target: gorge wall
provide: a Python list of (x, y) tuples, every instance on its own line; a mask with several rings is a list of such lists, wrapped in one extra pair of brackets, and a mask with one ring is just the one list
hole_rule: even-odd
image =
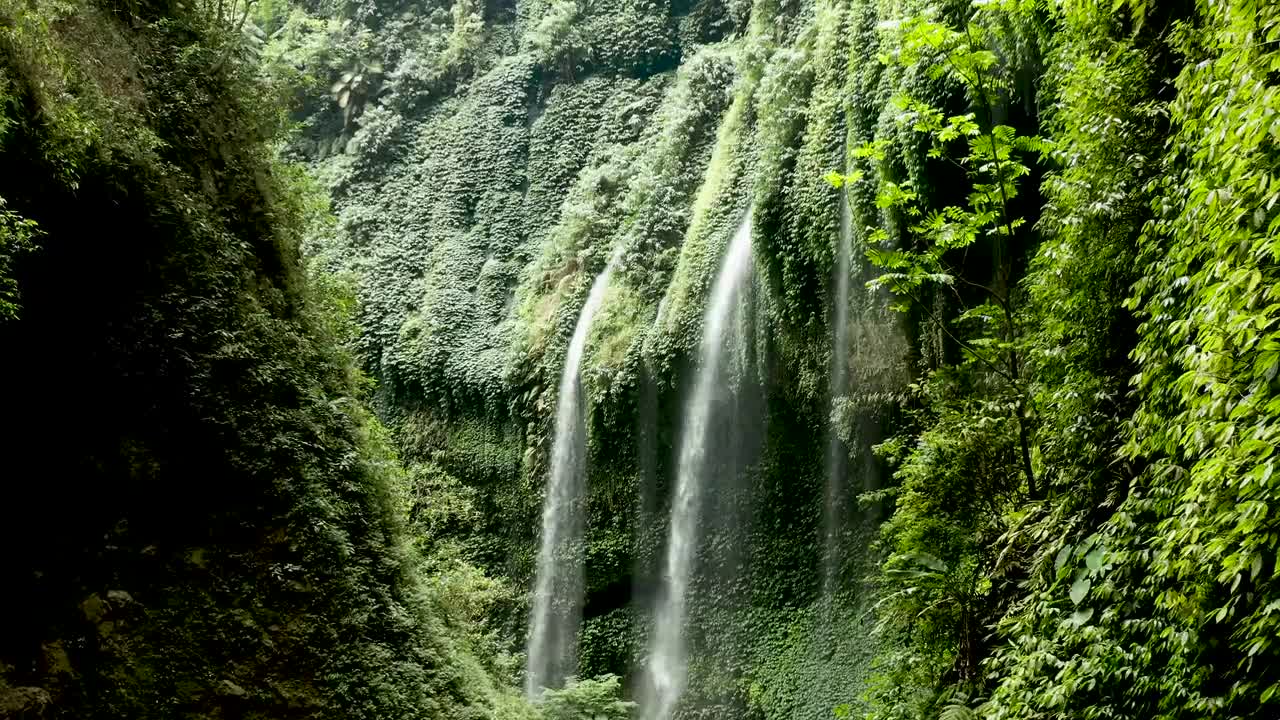
[[(499, 620), (508, 639), (521, 638), (536, 537), (561, 362), (590, 285), (614, 251), (622, 256), (589, 335), (582, 371), (588, 442), (586, 581), (578, 672), (620, 672), (638, 698), (663, 580), (667, 524), (708, 296), (730, 237), (750, 208), (753, 258), (741, 372), (727, 383), (738, 405), (718, 437), (688, 608), (689, 678), (678, 716), (818, 717), (869, 708), (879, 717), (916, 717), (980, 704), (996, 717), (1082, 706), (1138, 717), (1160, 708), (1249, 707), (1268, 682), (1199, 653), (1208, 639), (1192, 620), (1210, 613), (1239, 632), (1231, 647), (1268, 648), (1265, 592), (1234, 601), (1245, 555), (1256, 578), (1271, 555), (1233, 544), (1204, 549), (1202, 571), (1140, 548), (1201, 537), (1175, 517), (1224, 502), (1208, 527), (1227, 528), (1239, 520), (1218, 463), (1263, 474), (1267, 453), (1181, 439), (1272, 427), (1262, 414), (1235, 426), (1222, 413), (1270, 395), (1260, 340), (1218, 340), (1195, 362), (1174, 348), (1215, 334), (1205, 295), (1181, 295), (1180, 287), (1213, 288), (1224, 266), (1250, 277), (1252, 262), (1202, 249), (1204, 222), (1226, 232), (1232, 211), (1180, 214), (1191, 197), (1220, 201), (1227, 186), (1242, 219), (1270, 192), (1244, 188), (1270, 172), (1274, 78), (1258, 79), (1274, 56), (1255, 39), (1274, 31), (1274, 17), (1253, 4), (962, 2), (558, 2), (343, 5), (349, 59), (328, 63), (343, 79), (311, 96), (295, 154), (312, 162), (333, 197), (339, 225), (312, 249), (331, 269), (358, 279), (365, 360), (380, 383), (378, 403), (406, 456), (474, 493), (484, 526), (468, 530), (466, 556), (517, 590)], [(842, 238), (853, 246), (845, 381), (831, 390)], [(1197, 127), (1232, 134), (1233, 121), (1254, 129), (1232, 135), (1246, 158), (1229, 171)], [(1269, 208), (1227, 234), (1262, 254), (1274, 230)], [(1191, 385), (1212, 376), (1237, 399), (1203, 407)], [(1229, 382), (1207, 368), (1252, 361), (1222, 349), (1240, 341), (1258, 364)], [(1231, 72), (1251, 77), (1248, 97), (1231, 93)], [(843, 468), (844, 493), (827, 493), (830, 467)], [(322, 32), (294, 17), (278, 33)], [(1191, 383), (1168, 393), (1154, 377)], [(1199, 589), (1188, 596), (1167, 589), (1183, 581)]]
[(0, 0), (0, 375), (6, 383), (0, 570), (0, 719), (186, 717), (555, 720), (773, 718), (1273, 718), (1280, 700), (1280, 496), (1274, 458), (1280, 415), (1280, 7), (1264, 2), (812, 0), (431, 0)]
[[(878, 42), (875, 8), (859, 5), (596, 2), (431, 7), (381, 5), (353, 12), (370, 29), (379, 74), (355, 126), (335, 136), (340, 108), (319, 102), (296, 149), (312, 159), (333, 194), (338, 227), (313, 249), (335, 270), (358, 277), (364, 353), (380, 382), (379, 405), (411, 460), (431, 465), (478, 493), (484, 522), (468, 557), (522, 589), (530, 586), (560, 367), (589, 286), (616, 248), (622, 255), (593, 327), (581, 375), (588, 411), (587, 591), (578, 672), (631, 674), (640, 667), (659, 576), (684, 400), (691, 386), (707, 294), (727, 243), (750, 204), (755, 207), (755, 279), (749, 309), (753, 381), (716, 451), (717, 473), (694, 588), (691, 707), (743, 710), (743, 702), (817, 718), (859, 692), (871, 641), (855, 620), (846, 632), (825, 634), (830, 620), (819, 607), (826, 540), (822, 526), (828, 420), (834, 409), (860, 488), (878, 483), (879, 467), (869, 452), (913, 368), (905, 324), (858, 281), (848, 392), (828, 397), (835, 258), (841, 230), (841, 195), (823, 176), (846, 166), (849, 148), (891, 129), (882, 108), (898, 79), (851, 52), (851, 43)], [(873, 559), (862, 510), (851, 497), (840, 544), (840, 588), (855, 595)], [(872, 188), (860, 187), (850, 197), (856, 243), (865, 243), (865, 223), (879, 217)], [(512, 606), (503, 630), (519, 638), (527, 613)], [(855, 603), (838, 609), (849, 620), (866, 610)], [(854, 97), (865, 98), (865, 108), (848, 112)], [(924, 153), (913, 139), (902, 152)]]

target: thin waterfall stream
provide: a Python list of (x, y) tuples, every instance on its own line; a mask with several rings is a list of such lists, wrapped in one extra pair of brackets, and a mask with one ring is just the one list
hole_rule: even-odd
[(663, 575), (664, 589), (656, 609), (647, 670), (647, 701), (642, 706), (647, 720), (668, 720), (674, 711), (687, 682), (686, 618), (689, 586), (699, 539), (699, 526), (702, 502), (708, 477), (708, 435), (716, 416), (717, 402), (726, 385), (725, 349), (730, 343), (731, 319), (739, 309), (743, 287), (752, 267), (751, 216), (749, 211), (729, 244), (708, 300), (699, 355), (700, 363), (694, 390), (686, 404), (679, 451), (675, 492), (672, 501)]
[(850, 284), (852, 243), (852, 219), (846, 192), (842, 190), (840, 194), (840, 213), (835, 282), (836, 294), (832, 317), (833, 328), (829, 384), (830, 410), (828, 424), (825, 497), (823, 519), (824, 547), (822, 600), (828, 604), (838, 588), (838, 575), (841, 562), (841, 535), (848, 520), (842, 511), (842, 504), (849, 491), (846, 481), (847, 465), (846, 449), (837, 429), (840, 397), (845, 394), (848, 373)]
[(543, 507), (542, 526), (527, 652), (526, 696), (536, 699), (544, 688), (557, 687), (576, 670), (576, 650), (584, 593), (584, 560), (581, 546), (584, 532), (584, 499), (586, 483), (586, 435), (580, 376), (580, 369), (591, 324), (602, 303), (618, 258), (616, 251), (604, 270), (594, 280), (576, 323), (560, 379), (550, 470)]

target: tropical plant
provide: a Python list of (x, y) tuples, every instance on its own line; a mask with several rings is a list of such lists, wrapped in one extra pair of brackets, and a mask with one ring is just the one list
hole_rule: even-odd
[(342, 112), (345, 131), (353, 128), (355, 118), (359, 115), (368, 101), (376, 92), (381, 82), (383, 71), (381, 63), (367, 59), (361, 59), (354, 62), (348, 69), (341, 73), (338, 80), (334, 82), (330, 89), (331, 94)]

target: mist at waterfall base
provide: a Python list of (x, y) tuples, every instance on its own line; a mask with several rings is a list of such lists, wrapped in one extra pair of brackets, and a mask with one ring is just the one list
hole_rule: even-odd
[(591, 324), (602, 303), (617, 260), (616, 254), (594, 281), (576, 323), (560, 379), (550, 471), (545, 495), (527, 654), (525, 695), (535, 699), (545, 687), (559, 687), (568, 676), (575, 674), (577, 637), (581, 620), (585, 582), (583, 545), (586, 479), (586, 438), (580, 374), (581, 365)]

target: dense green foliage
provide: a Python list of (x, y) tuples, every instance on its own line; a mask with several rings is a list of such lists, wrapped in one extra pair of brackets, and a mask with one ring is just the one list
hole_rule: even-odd
[[(1, 368), (6, 379), (4, 500), (0, 558), (5, 587), (0, 615), (0, 717), (358, 717), (483, 718), (520, 710), (503, 689), (510, 676), (477, 620), (496, 591), (477, 569), (451, 559), (438, 526), (423, 522), (420, 505), (441, 517), (447, 491), (401, 469), (384, 429), (361, 404), (367, 387), (352, 354), (351, 296), (329, 277), (308, 278), (298, 250), (304, 235), (321, 230), (324, 207), (296, 168), (277, 163), (269, 144), (282, 130), (281, 97), (240, 54), (238, 37), (213, 5), (8, 2), (0, 4), (0, 236)], [(432, 544), (420, 554), (410, 541)]]
[[(812, 3), (542, 3), (438, 8), (354, 6), (305, 20), (317, 29), (348, 21), (342, 46), (388, 70), (344, 150), (333, 105), (311, 95), (302, 116), (310, 138), (294, 147), (318, 164), (343, 222), (319, 253), (359, 277), (365, 349), (383, 388), (381, 407), (404, 451), (453, 475), (488, 508), (482, 529), (462, 529), (469, 558), (527, 588), (557, 377), (569, 334), (593, 276), (617, 246), (624, 260), (589, 341), (591, 508), (582, 673), (630, 671), (643, 661), (644, 618), (664, 530), (663, 511), (689, 358), (698, 344), (704, 299), (724, 243), (748, 205), (754, 207), (753, 367), (761, 392), (742, 409), (741, 443), (719, 486), (692, 612), (694, 660), (686, 714), (823, 717), (832, 709), (898, 718), (977, 712), (1002, 717), (1245, 716), (1270, 699), (1269, 483), (1269, 387), (1275, 378), (1268, 246), (1275, 133), (1270, 9), (1250, 4), (821, 1)], [(866, 522), (848, 521), (837, 599), (819, 600), (823, 435), (839, 437), (863, 495)], [(863, 262), (851, 272), (869, 288), (852, 299), (849, 388), (828, 395), (833, 267), (843, 221)], [(524, 609), (512, 596), (504, 626), (517, 638)], [(275, 57), (306, 46), (273, 40)]]
[[(682, 0), (75, 2), (0, 0), (0, 370), (11, 385), (1, 434), (10, 453), (0, 550), (6, 584), (0, 624), (0, 717), (387, 717), (623, 720), (651, 630), (679, 430), (710, 288), (730, 235), (749, 217), (754, 255), (731, 418), (713, 434), (714, 463), (689, 611), (690, 677), (678, 718), (1271, 718), (1280, 706), (1280, 597), (1274, 448), (1280, 428), (1280, 185), (1280, 7), (1255, 0), (1061, 0)], [(592, 280), (616, 252), (621, 260), (589, 335), (582, 381), (588, 432), (587, 583), (578, 677), (534, 703), (515, 697), (561, 364)], [(832, 349), (841, 243), (854, 254), (847, 348)], [(846, 352), (846, 386), (832, 386), (833, 352)], [(833, 467), (845, 496), (823, 496)]]
[[(872, 260), (893, 272), (881, 279), (908, 298), (927, 281), (957, 288), (944, 331), (960, 355), (925, 374), (911, 429), (883, 447), (897, 464), (896, 512), (883, 530), (889, 555), (881, 574), (881, 624), (897, 638), (880, 662), (884, 678), (871, 695), (875, 716), (1090, 717), (1267, 717), (1275, 713), (1273, 552), (1268, 520), (1271, 440), (1269, 399), (1275, 356), (1267, 337), (1276, 317), (1266, 270), (1277, 226), (1268, 189), (1274, 168), (1276, 91), (1264, 78), (1276, 63), (1263, 38), (1278, 32), (1275, 10), (1250, 3), (1155, 8), (1135, 3), (1127, 17), (1087, 2), (1051, 7), (985, 4), (937, 27), (933, 19), (911, 19), (900, 31), (904, 47), (923, 45), (948, 52), (978, 114), (938, 123), (912, 103), (901, 103), (905, 116), (940, 142), (969, 134), (997, 149), (959, 161), (972, 190), (969, 206), (980, 215), (987, 190), (1021, 148), (1044, 150), (1043, 213), (1028, 233), (1016, 233), (1015, 186), (1002, 191), (990, 232), (973, 232), (964, 224), (974, 216), (944, 208), (911, 229), (921, 251), (873, 252)], [(1038, 93), (1051, 101), (1038, 129), (1048, 140), (1029, 145), (997, 123), (981, 83), (1018, 97), (1010, 74), (1021, 69), (989, 57), (969, 69), (954, 54), (995, 47), (1005, 59), (1042, 47), (1049, 64)], [(993, 246), (994, 267), (954, 270), (947, 264), (955, 249), (984, 242)], [(1025, 271), (1002, 269), (1025, 258)], [(889, 191), (885, 206), (903, 202)]]

